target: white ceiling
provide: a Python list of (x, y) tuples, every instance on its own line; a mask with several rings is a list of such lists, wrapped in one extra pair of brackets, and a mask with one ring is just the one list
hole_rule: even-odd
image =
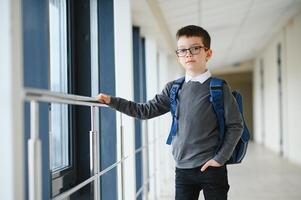
[(141, 27), (142, 35), (155, 38), (158, 42), (159, 46), (173, 54), (176, 42), (175, 35), (178, 29), (184, 26), (191, 24), (199, 25), (206, 29), (211, 36), (211, 47), (213, 51), (213, 57), (208, 64), (212, 69), (235, 64), (254, 58), (267, 43), (289, 20), (293, 16), (301, 9), (301, 0), (131, 0), (133, 24)]

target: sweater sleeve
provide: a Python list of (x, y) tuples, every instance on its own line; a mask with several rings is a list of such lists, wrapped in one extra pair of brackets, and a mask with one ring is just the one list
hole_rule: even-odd
[(221, 147), (213, 159), (219, 163), (223, 165), (229, 160), (235, 148), (235, 147), (239, 140), (243, 132), (243, 120), (237, 103), (234, 96), (232, 95), (231, 90), (227, 84), (223, 84), (224, 105), (225, 127), (225, 133), (224, 140), (221, 146)]
[(170, 89), (172, 85), (172, 82), (168, 82), (162, 92), (158, 94), (153, 98), (145, 103), (139, 103), (127, 100), (122, 98), (116, 97), (111, 97), (111, 101), (108, 105), (113, 108), (121, 112), (138, 119), (148, 119), (153, 118), (166, 113), (170, 111), (170, 101), (169, 97)]

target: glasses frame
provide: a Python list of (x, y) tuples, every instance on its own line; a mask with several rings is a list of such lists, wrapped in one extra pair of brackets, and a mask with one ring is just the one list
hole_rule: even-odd
[[(200, 51), (196, 53), (192, 53), (192, 48), (196, 48), (197, 47), (201, 49), (203, 48), (206, 52), (208, 49), (208, 48), (204, 46), (199, 45), (197, 46), (193, 46), (189, 48), (185, 49), (186, 48), (179, 49), (178, 48), (175, 52), (178, 57), (185, 57), (187, 55), (187, 51), (189, 51), (191, 55), (196, 55), (200, 53)], [(185, 50), (185, 54), (180, 56), (179, 54), (179, 50)]]

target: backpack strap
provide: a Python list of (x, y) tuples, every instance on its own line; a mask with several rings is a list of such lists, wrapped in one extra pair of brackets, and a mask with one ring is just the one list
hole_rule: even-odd
[(242, 106), (243, 104), (242, 97), (240, 93), (236, 91), (233, 91), (232, 93), (236, 100), (238, 104), (239, 109), (243, 119), (244, 128), (241, 138), (245, 143), (249, 141), (250, 137), (250, 134), (247, 126), (244, 119), (243, 110), (243, 106)]
[(166, 144), (170, 145), (172, 141), (173, 136), (175, 136), (178, 128), (178, 116), (177, 103), (178, 103), (177, 99), (177, 95), (179, 90), (184, 82), (185, 78), (186, 77), (182, 77), (176, 80), (175, 80), (170, 90), (170, 109), (172, 117), (172, 123), (169, 135), (167, 139)]
[(210, 101), (212, 104), (217, 117), (220, 135), (220, 141), (217, 150), (219, 150), (222, 144), (223, 138), (224, 140), (225, 128), (224, 110), (223, 93), (223, 85), (224, 81), (221, 79), (216, 78), (212, 78), (210, 82)]

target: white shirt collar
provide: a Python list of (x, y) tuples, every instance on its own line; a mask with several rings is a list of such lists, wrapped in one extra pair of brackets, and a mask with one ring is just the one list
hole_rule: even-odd
[(185, 78), (185, 82), (187, 83), (189, 81), (200, 82), (202, 84), (208, 79), (211, 77), (211, 74), (209, 70), (206, 70), (205, 72), (194, 77), (192, 77), (186, 73)]

